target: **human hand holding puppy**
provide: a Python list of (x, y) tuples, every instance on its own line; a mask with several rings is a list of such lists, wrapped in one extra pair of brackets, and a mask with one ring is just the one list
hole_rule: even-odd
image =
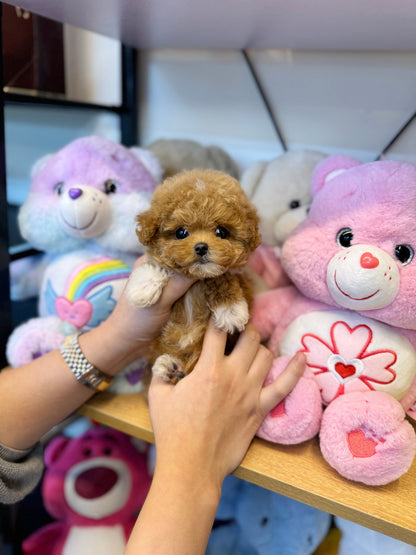
[(250, 282), (244, 271), (249, 256), (259, 244), (261, 239), (258, 229), (259, 222), (256, 210), (245, 195), (238, 181), (226, 174), (213, 170), (193, 170), (178, 174), (162, 183), (155, 191), (150, 208), (138, 216), (137, 234), (141, 243), (147, 247), (146, 255), (149, 262), (133, 273), (126, 291), (127, 298), (133, 306), (147, 307), (157, 302), (170, 276), (177, 275), (196, 280), (181, 299), (173, 305), (171, 316), (161, 334), (151, 345), (150, 358), (153, 365), (153, 373), (174, 384), (192, 370), (198, 359), (208, 321), (212, 318), (216, 327), (230, 334), (242, 331), (248, 322), (253, 295)]
[[(170, 316), (172, 305), (178, 298), (182, 297), (190, 286), (194, 283), (195, 279), (186, 278), (178, 274), (170, 275), (156, 302), (149, 306), (141, 307), (128, 300), (127, 292), (135, 275), (148, 266), (148, 261), (145, 254), (136, 260), (126, 288), (110, 316), (100, 327), (105, 329), (111, 344), (116, 344), (121, 355), (125, 357), (124, 366), (147, 353), (150, 344), (160, 333)], [(99, 336), (101, 343), (103, 333), (101, 329)]]
[(276, 381), (263, 388), (263, 384), (273, 359), (272, 354), (260, 344), (259, 334), (250, 323), (243, 331), (230, 355), (225, 355), (226, 333), (216, 328), (211, 319), (205, 334), (201, 355), (191, 374), (174, 386), (160, 378), (154, 376), (149, 389), (149, 405), (156, 446), (156, 466), (151, 490), (141, 511), (125, 553), (195, 555), (204, 554), (220, 497), (223, 480), (242, 460), (254, 435), (267, 413), (291, 391), (303, 373), (305, 367), (304, 354), (297, 354)]

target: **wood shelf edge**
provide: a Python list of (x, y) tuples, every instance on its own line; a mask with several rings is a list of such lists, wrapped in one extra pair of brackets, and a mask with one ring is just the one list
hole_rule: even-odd
[[(416, 545), (416, 465), (415, 461), (408, 473), (393, 483), (379, 487), (371, 487), (349, 481), (338, 475), (323, 459), (316, 439), (294, 446), (274, 445), (255, 437), (241, 465), (233, 473), (238, 477), (301, 502), (362, 525), (410, 544)], [(79, 409), (79, 413), (105, 425), (113, 427), (149, 442), (154, 442), (147, 403), (143, 394), (118, 395), (105, 392), (94, 397)]]

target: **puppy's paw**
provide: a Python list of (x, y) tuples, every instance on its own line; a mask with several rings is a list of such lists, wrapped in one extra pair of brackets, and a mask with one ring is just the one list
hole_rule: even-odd
[(232, 333), (243, 330), (249, 319), (249, 311), (247, 303), (244, 299), (231, 305), (224, 306), (224, 305), (216, 307), (213, 312), (214, 320), (216, 327), (225, 331), (228, 333)]
[(153, 375), (157, 376), (161, 378), (165, 381), (175, 384), (186, 375), (179, 360), (172, 357), (168, 354), (163, 354), (157, 358), (152, 368)]
[(168, 271), (162, 267), (148, 264), (144, 264), (133, 271), (129, 279), (126, 289), (126, 297), (129, 303), (134, 306), (141, 307), (151, 306), (158, 301), (167, 282), (170, 275)]

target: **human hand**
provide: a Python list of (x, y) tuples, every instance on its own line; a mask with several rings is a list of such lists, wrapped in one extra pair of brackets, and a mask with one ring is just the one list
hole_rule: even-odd
[(254, 435), (267, 414), (274, 407), (293, 389), (305, 369), (305, 358), (303, 354), (296, 355), (282, 374), (270, 385), (262, 387), (273, 360), (273, 354), (260, 343), (259, 334), (252, 324), (248, 324), (240, 336), (230, 356), (223, 355), (227, 338), (226, 333), (216, 329), (211, 321), (206, 333), (201, 355), (193, 371), (175, 386), (155, 377), (151, 383), (149, 393), (150, 414), (155, 437), (157, 455), (155, 472), (167, 473), (172, 480), (189, 480), (212, 489), (219, 495), (224, 478), (237, 467), (243, 458)]
[[(157, 302), (149, 307), (136, 307), (129, 303), (124, 291), (108, 319), (101, 326), (100, 334), (104, 345), (106, 336), (112, 345), (117, 345), (118, 350), (123, 353), (125, 365), (145, 354), (151, 341), (160, 333), (162, 328), (169, 318), (171, 308), (174, 302), (184, 294), (194, 281), (175, 274), (169, 280)], [(140, 266), (146, 263), (146, 256), (142, 256), (135, 263), (132, 273)]]

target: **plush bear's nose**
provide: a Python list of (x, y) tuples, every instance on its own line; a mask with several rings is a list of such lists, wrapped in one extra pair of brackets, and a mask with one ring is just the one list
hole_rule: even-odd
[(82, 189), (78, 188), (72, 188), (70, 189), (69, 190), (69, 194), (70, 198), (74, 200), (81, 196), (82, 194)]
[(208, 252), (208, 244), (204, 242), (200, 242), (195, 245), (194, 250), (197, 255), (202, 257), (203, 256)]
[(361, 255), (360, 262), (361, 267), (368, 269), (372, 269), (377, 267), (379, 264), (379, 259), (374, 256), (369, 252), (366, 252)]

